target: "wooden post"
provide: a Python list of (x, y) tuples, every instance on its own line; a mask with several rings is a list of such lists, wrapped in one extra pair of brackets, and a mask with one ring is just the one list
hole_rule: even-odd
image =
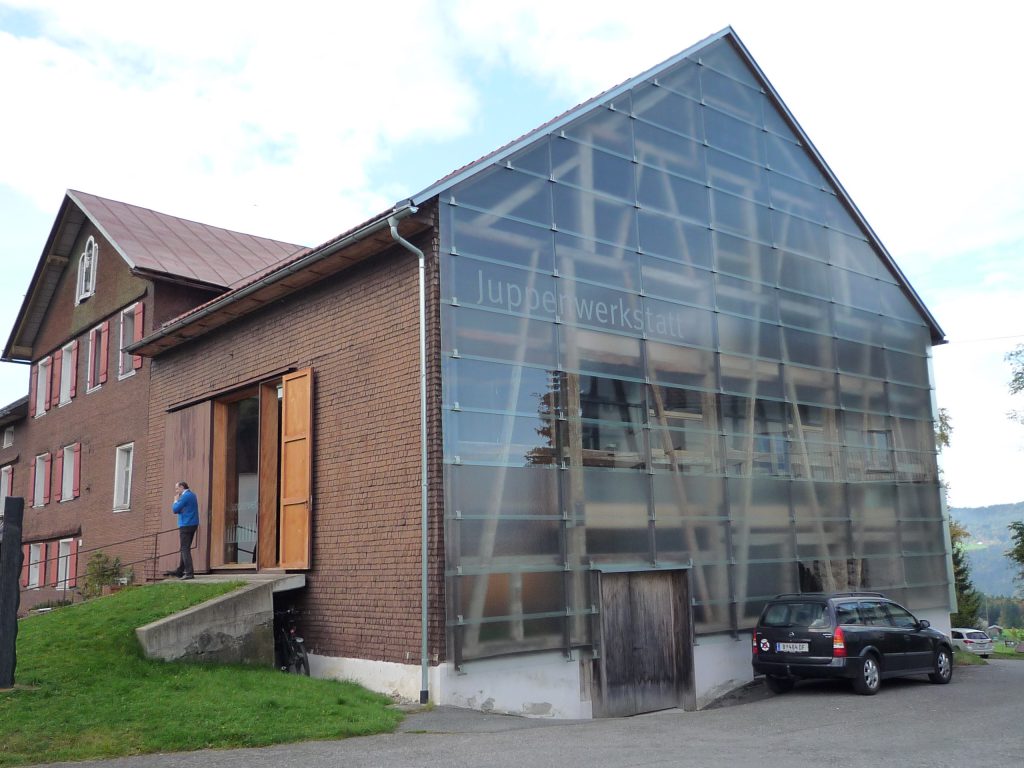
[(24, 499), (20, 497), (7, 497), (5, 501), (2, 536), (0, 547), (0, 689), (13, 687), (16, 662), (17, 613), (20, 601), (20, 575), (23, 563), (22, 544), (22, 528), (24, 508)]

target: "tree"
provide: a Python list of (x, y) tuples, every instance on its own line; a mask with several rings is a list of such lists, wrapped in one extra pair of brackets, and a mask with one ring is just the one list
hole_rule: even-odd
[(1010, 523), (1008, 527), (1011, 533), (1011, 539), (1013, 544), (1012, 548), (1004, 554), (1015, 563), (1019, 570), (1016, 579), (1018, 582), (1024, 584), (1024, 521), (1015, 521)]
[[(1016, 346), (1013, 350), (1005, 355), (1005, 359), (1011, 364), (1011, 376), (1009, 384), (1009, 389), (1011, 396), (1024, 392), (1024, 343)], [(1009, 418), (1024, 424), (1024, 412), (1013, 410), (1008, 413)]]
[(982, 610), (983, 596), (974, 588), (970, 575), (970, 569), (965, 545), (970, 538), (970, 532), (957, 521), (950, 517), (950, 534), (952, 545), (952, 558), (958, 611), (950, 616), (952, 626), (974, 627)]

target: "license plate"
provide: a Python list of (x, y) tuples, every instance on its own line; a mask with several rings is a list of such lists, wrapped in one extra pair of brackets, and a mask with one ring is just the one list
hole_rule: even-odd
[(781, 653), (807, 653), (809, 650), (809, 644), (806, 642), (780, 642), (776, 644), (776, 652)]

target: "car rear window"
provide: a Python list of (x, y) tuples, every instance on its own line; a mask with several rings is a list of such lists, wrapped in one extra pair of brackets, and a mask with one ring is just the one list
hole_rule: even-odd
[(829, 627), (829, 622), (825, 604), (814, 602), (793, 602), (791, 603), (775, 603), (767, 606), (761, 620), (761, 625), (767, 627)]
[(966, 633), (967, 637), (971, 639), (978, 640), (986, 640), (990, 639), (987, 634), (980, 631)]

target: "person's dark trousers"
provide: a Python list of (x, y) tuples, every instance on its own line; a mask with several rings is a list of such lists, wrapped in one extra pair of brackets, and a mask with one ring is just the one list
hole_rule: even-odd
[(194, 537), (198, 526), (183, 526), (179, 528), (180, 550), (180, 562), (176, 574), (180, 577), (193, 577), (194, 571), (191, 550)]

